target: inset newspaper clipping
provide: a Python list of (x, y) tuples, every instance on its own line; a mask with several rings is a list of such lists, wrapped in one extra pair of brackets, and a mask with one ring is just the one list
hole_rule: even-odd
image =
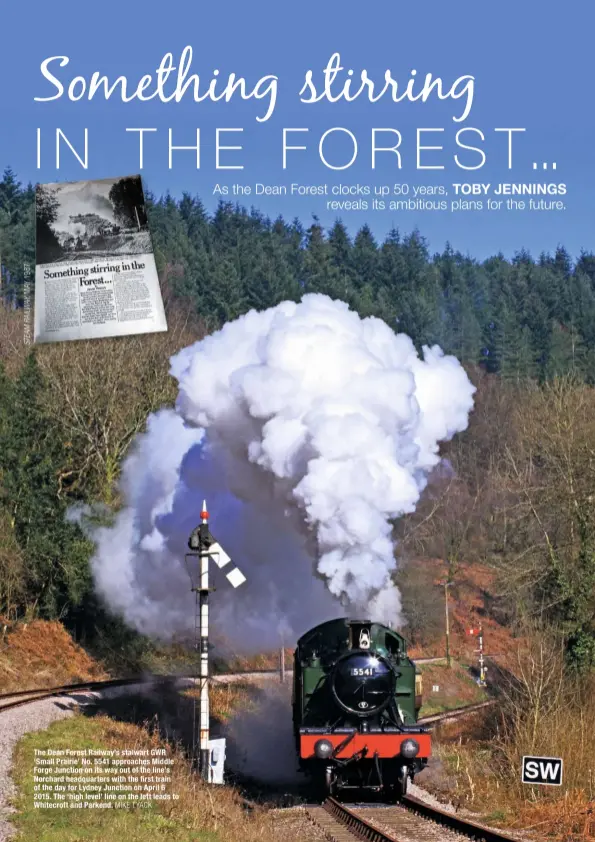
[(167, 326), (148, 224), (140, 175), (99, 180), (37, 185), (36, 194), (36, 253), (34, 342), (44, 342), (97, 338), (166, 331)]

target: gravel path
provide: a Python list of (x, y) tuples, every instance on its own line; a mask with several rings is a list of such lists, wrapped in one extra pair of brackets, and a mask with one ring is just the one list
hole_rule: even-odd
[(13, 811), (9, 803), (11, 798), (15, 793), (15, 788), (10, 776), (14, 748), (23, 735), (29, 732), (46, 729), (53, 722), (73, 715), (80, 707), (99, 698), (114, 698), (140, 689), (150, 693), (151, 682), (144, 684), (121, 687), (107, 688), (101, 691), (79, 691), (69, 696), (61, 696), (39, 700), (0, 714), (0, 842), (7, 842), (15, 833), (14, 827), (7, 819)]
[(43, 699), (0, 714), (0, 842), (6, 842), (16, 831), (7, 818), (13, 810), (9, 804), (10, 799), (15, 793), (15, 788), (10, 776), (10, 771), (14, 747), (21, 737), (28, 732), (46, 729), (53, 722), (73, 715), (79, 704), (71, 698), (62, 696), (49, 699)]

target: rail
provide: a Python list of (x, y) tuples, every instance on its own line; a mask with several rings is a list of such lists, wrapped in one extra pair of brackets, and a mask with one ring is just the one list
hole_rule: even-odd
[[(107, 688), (146, 684), (153, 682), (183, 681), (196, 682), (200, 680), (195, 676), (181, 675), (147, 674), (134, 677), (83, 682), (46, 688), (34, 688), (26, 690), (11, 691), (0, 694), (0, 712), (31, 702), (54, 696), (66, 695), (80, 691), (99, 691)], [(218, 682), (235, 678), (246, 679), (277, 675), (277, 671), (263, 670), (251, 670), (247, 671), (236, 671), (232, 673), (221, 673), (210, 676), (212, 681)]]
[[(325, 821), (323, 812), (318, 808), (308, 808), (307, 812), (313, 822), (321, 826), (329, 840), (341, 842), (346, 838), (341, 832), (342, 827), (348, 831), (351, 837), (368, 842), (400, 842), (404, 838), (419, 837), (420, 841), (436, 837), (434, 828), (437, 824), (446, 829), (440, 839), (457, 839), (462, 835), (477, 842), (518, 842), (518, 837), (511, 836), (503, 831), (485, 827), (455, 814), (427, 804), (411, 796), (406, 796), (397, 806), (371, 809), (365, 805), (347, 806), (331, 796), (323, 803), (323, 809), (338, 824), (338, 830), (334, 830), (332, 825)], [(369, 813), (373, 811), (374, 819), (370, 818)]]
[[(133, 677), (84, 682), (47, 688), (35, 688), (26, 690), (12, 691), (0, 694), (0, 712), (34, 701), (54, 696), (65, 695), (79, 691), (98, 691), (113, 687), (121, 687), (151, 682), (184, 681), (197, 682), (196, 676), (179, 675), (145, 674)], [(496, 704), (496, 700), (489, 700), (484, 702), (473, 704), (420, 718), (418, 722), (421, 726), (446, 722), (460, 718)], [(277, 670), (249, 670), (215, 674), (210, 677), (213, 682), (223, 682), (230, 679), (243, 679), (273, 677), (279, 674)]]
[[(516, 838), (497, 830), (489, 829), (447, 811), (431, 806), (412, 796), (405, 796), (399, 805), (382, 811), (382, 817), (393, 822), (397, 835), (378, 826), (368, 818), (357, 814), (366, 809), (360, 806), (356, 808), (346, 806), (333, 798), (327, 798), (322, 807), (308, 809), (309, 817), (317, 824), (321, 823), (321, 811), (332, 817), (355, 838), (369, 842), (399, 842), (398, 827), (404, 812), (415, 815), (425, 822), (435, 822), (455, 832), (481, 842), (518, 842)], [(151, 674), (134, 677), (85, 682), (49, 688), (18, 691), (0, 694), (0, 714), (5, 711), (43, 699), (85, 691), (99, 691), (106, 688), (127, 686), (155, 681), (195, 681), (195, 677)], [(437, 721), (464, 715), (496, 703), (492, 701), (468, 706), (429, 717), (419, 722)], [(273, 671), (247, 671), (221, 674), (212, 677), (220, 680), (238, 676), (244, 678), (278, 674)], [(343, 842), (327, 826), (324, 830), (328, 839)], [(419, 837), (426, 840), (426, 834)]]

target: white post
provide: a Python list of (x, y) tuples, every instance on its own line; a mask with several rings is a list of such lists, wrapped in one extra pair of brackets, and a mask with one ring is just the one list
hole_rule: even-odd
[[(209, 560), (209, 552), (208, 547), (201, 546), (200, 553), (200, 585), (199, 589), (200, 607), (200, 724), (199, 729), (200, 769), (201, 775), (206, 781), (210, 781), (209, 722), (209, 661), (208, 645), (209, 625), (208, 600), (209, 588), (208, 566)], [(208, 531), (208, 515), (205, 502), (203, 508), (201, 513), (202, 525), (204, 524), (204, 532)]]
[[(220, 569), (226, 566), (232, 561), (229, 557), (214, 539), (209, 530), (209, 516), (206, 506), (206, 501), (203, 501), (200, 524), (191, 533), (188, 543), (191, 558), (199, 557), (199, 571), (198, 584), (191, 589), (198, 594), (198, 611), (195, 610), (195, 642), (198, 649), (196, 630), (200, 639), (200, 660), (199, 745), (199, 769), (202, 777), (208, 782), (213, 782), (213, 768), (211, 763), (209, 693), (209, 613), (208, 606), (209, 584), (209, 559), (212, 558)], [(225, 576), (235, 589), (247, 580), (236, 566)], [(193, 566), (189, 571), (193, 586), (196, 579)], [(195, 738), (196, 716), (193, 718), (193, 742)], [(217, 769), (221, 775), (223, 759)], [(213, 754), (213, 766), (217, 760)]]
[(201, 643), (200, 652), (200, 739), (199, 737), (201, 773), (205, 780), (209, 780), (209, 699), (208, 680), (209, 676), (208, 661), (208, 561), (209, 557), (207, 550), (200, 553), (200, 639)]
[(485, 682), (485, 672), (484, 668), (483, 647), (483, 630), (480, 625), (479, 634), (479, 654), (480, 676), (480, 685), (484, 686)]

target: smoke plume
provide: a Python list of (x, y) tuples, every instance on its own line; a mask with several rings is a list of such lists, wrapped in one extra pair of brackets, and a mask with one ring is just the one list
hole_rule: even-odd
[(299, 772), (292, 725), (290, 690), (288, 685), (274, 685), (269, 682), (261, 688), (258, 696), (249, 707), (235, 711), (223, 731), (227, 739), (226, 760), (229, 768), (241, 775), (276, 787), (304, 782), (304, 778)]
[(409, 336), (395, 333), (379, 318), (361, 318), (344, 303), (312, 293), (299, 303), (285, 302), (263, 312), (251, 311), (171, 358), (171, 373), (180, 384), (175, 410), (165, 409), (151, 416), (122, 469), (122, 488), (125, 504), (112, 527), (95, 530), (96, 551), (93, 566), (97, 587), (109, 604), (142, 632), (166, 636), (186, 630), (192, 622), (190, 586), (183, 560), (188, 536), (197, 523), (203, 497), (207, 499), (213, 532), (248, 579), (234, 592), (218, 570), (217, 591), (212, 601), (219, 625), (249, 647), (275, 644), (281, 634), (290, 640), (313, 624), (351, 610), (392, 624), (400, 623), (400, 599), (390, 579), (395, 563), (391, 521), (414, 510), (430, 473), (439, 461), (438, 444), (466, 428), (475, 390), (458, 361), (436, 347), (424, 348), (420, 359)]

